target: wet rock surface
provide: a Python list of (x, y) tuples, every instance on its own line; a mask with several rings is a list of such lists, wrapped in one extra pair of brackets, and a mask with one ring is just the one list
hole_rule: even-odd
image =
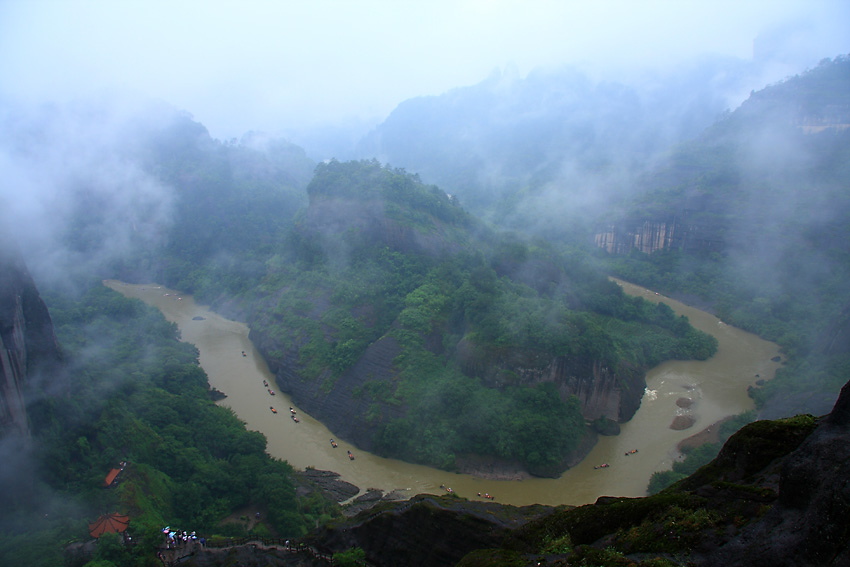
[(819, 422), (817, 427), (781, 465), (777, 502), (761, 520), (746, 528), (734, 539), (711, 555), (703, 565), (754, 566), (776, 567), (798, 565), (850, 565), (850, 444), (850, 382), (844, 386), (831, 414)]
[(27, 406), (35, 395), (43, 396), (45, 392), (50, 396), (57, 396), (67, 392), (70, 382), (63, 368), (63, 356), (55, 335), (53, 324), (46, 305), (42, 299), (19, 251), (9, 235), (5, 234), (0, 227), (0, 438), (11, 436), (29, 437), (30, 432), (27, 411)]
[(512, 530), (531, 520), (543, 517), (551, 513), (554, 508), (543, 506), (518, 508), (494, 503), (472, 502), (448, 495), (444, 496), (419, 495), (406, 502), (396, 503), (383, 503), (340, 524), (321, 529), (309, 542), (319, 548), (340, 552), (355, 546), (364, 549), (367, 561), (373, 565), (390, 566), (453, 566), (466, 554), (476, 549), (499, 547)]
[[(304, 483), (314, 486), (330, 499), (338, 503), (349, 499), (357, 495), (361, 490), (353, 484), (340, 479), (340, 474), (332, 471), (319, 470), (315, 469), (307, 469), (295, 474)], [(307, 489), (302, 487), (298, 490), (306, 491)]]
[(696, 419), (692, 416), (686, 415), (681, 415), (674, 418), (670, 426), (670, 429), (677, 430), (683, 430), (687, 429), (691, 427), (696, 423)]

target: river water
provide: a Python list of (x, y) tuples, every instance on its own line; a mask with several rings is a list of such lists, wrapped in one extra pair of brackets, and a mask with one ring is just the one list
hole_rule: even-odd
[[(668, 304), (677, 314), (686, 315), (694, 327), (718, 337), (718, 353), (707, 361), (669, 361), (647, 373), (647, 390), (640, 408), (632, 420), (621, 425), (621, 435), (601, 438), (586, 459), (557, 479), (488, 480), (374, 456), (338, 439), (324, 425), (298, 409), (287, 396), (280, 393), (269, 394), (263, 380), (276, 392), (275, 378), (249, 340), (247, 326), (225, 318), (194, 302), (193, 298), (155, 284), (138, 285), (109, 280), (104, 284), (126, 296), (137, 298), (159, 309), (169, 321), (177, 323), (183, 340), (198, 346), (201, 362), (211, 385), (228, 396), (218, 403), (231, 408), (249, 429), (263, 432), (268, 440), (268, 453), (289, 462), (295, 469), (313, 468), (340, 472), (341, 478), (364, 489), (403, 490), (410, 494), (443, 492), (441, 484), (468, 499), (478, 499), (477, 493), (493, 495), (498, 502), (516, 505), (542, 504), (557, 505), (564, 504), (579, 505), (593, 502), (600, 496), (643, 496), (652, 472), (669, 469), (677, 455), (677, 443), (727, 416), (753, 409), (745, 389), (759, 378), (771, 379), (780, 364), (770, 360), (779, 354), (778, 346), (720, 321), (716, 317), (640, 287), (617, 280), (627, 293)], [(695, 426), (678, 432), (669, 428), (674, 418), (685, 413), (696, 419)], [(675, 402), (682, 397), (695, 401), (689, 409), (679, 408)], [(290, 420), (289, 407), (293, 406), (301, 422)], [(336, 439), (338, 448), (331, 447), (330, 438)], [(602, 462), (611, 466), (594, 470)], [(348, 459), (349, 450), (355, 455), (355, 460)], [(634, 448), (638, 453), (626, 456)]]

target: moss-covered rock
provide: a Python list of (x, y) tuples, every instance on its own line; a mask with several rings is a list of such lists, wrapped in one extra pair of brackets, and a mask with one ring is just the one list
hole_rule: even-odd
[(811, 434), (817, 424), (817, 420), (811, 415), (801, 415), (795, 417), (772, 421), (757, 421), (746, 426), (730, 438), (721, 450), (716, 459), (673, 487), (679, 491), (694, 490), (704, 485), (719, 481), (738, 483), (744, 480), (752, 480), (753, 476), (764, 471), (779, 458), (786, 456), (798, 448), (803, 441)]

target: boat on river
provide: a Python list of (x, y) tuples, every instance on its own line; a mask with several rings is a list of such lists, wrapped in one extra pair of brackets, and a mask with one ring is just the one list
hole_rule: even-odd
[[(458, 492), (472, 494), (493, 490), (500, 493), (500, 501), (518, 505), (534, 503), (557, 504), (580, 504), (594, 502), (599, 495), (613, 491), (622, 496), (644, 496), (648, 479), (661, 461), (686, 433), (669, 430), (671, 408), (661, 407), (666, 395), (676, 400), (684, 386), (698, 380), (693, 376), (711, 376), (701, 386), (701, 397), (706, 400), (700, 422), (712, 423), (730, 414), (749, 410), (753, 401), (746, 394), (747, 385), (762, 375), (768, 380), (779, 363), (769, 362), (779, 348), (725, 325), (720, 331), (716, 318), (670, 303), (676, 312), (685, 315), (702, 330), (716, 335), (721, 345), (717, 354), (707, 361), (671, 361), (647, 373), (647, 381), (658, 401), (645, 397), (641, 408), (617, 437), (603, 437), (588, 457), (587, 467), (575, 467), (565, 472), (560, 479), (530, 479), (524, 482), (506, 482), (459, 475), (451, 482)], [(161, 290), (145, 292), (140, 286), (107, 282), (108, 286), (130, 297), (138, 297), (158, 308), (180, 326), (184, 339), (197, 345), (212, 387), (233, 393), (224, 403), (249, 424), (249, 428), (264, 431), (269, 440), (269, 454), (285, 459), (299, 469), (312, 465), (333, 468), (335, 455), (314, 450), (331, 432), (313, 419), (304, 423), (305, 430), (292, 431), (266, 422), (255, 410), (265, 400), (257, 390), (243, 387), (244, 380), (266, 382), (269, 388), (274, 379), (262, 365), (246, 361), (239, 368), (231, 353), (245, 349), (249, 330), (244, 325), (215, 316), (201, 305), (187, 311), (186, 301), (168, 301)], [(433, 491), (445, 477), (445, 471), (395, 461), (370, 458), (346, 470), (347, 480), (388, 490), (413, 483), (420, 492)], [(627, 468), (600, 475), (592, 467), (634, 448), (641, 444), (641, 458), (629, 459)], [(195, 315), (207, 316), (204, 325), (188, 324)], [(653, 293), (644, 296), (656, 302), (658, 297)], [(644, 289), (639, 289), (632, 295), (644, 295)], [(282, 393), (279, 399), (293, 402)]]
[(270, 411), (271, 409), (272, 413), (276, 414), (277, 412), (277, 410), (272, 406), (270, 406)]

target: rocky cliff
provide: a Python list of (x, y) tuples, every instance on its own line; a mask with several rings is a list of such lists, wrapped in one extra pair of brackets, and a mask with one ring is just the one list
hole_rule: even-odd
[(500, 388), (509, 385), (534, 385), (546, 382), (555, 383), (563, 400), (573, 395), (579, 400), (583, 417), (590, 421), (603, 418), (623, 423), (631, 419), (639, 407), (646, 387), (645, 376), (646, 369), (633, 367), (623, 363), (614, 368), (599, 361), (559, 356), (551, 357), (546, 354), (527, 350), (505, 349), (495, 351), (481, 348), (463, 339), (457, 347), (457, 359), (466, 374), (477, 377), (490, 386)]
[[(557, 477), (568, 465), (555, 470), (554, 462), (569, 454), (572, 463), (586, 421), (607, 423), (599, 432), (609, 435), (636, 413), (645, 389), (645, 368), (605, 346), (617, 340), (596, 326), (594, 306), (608, 306), (616, 318), (622, 291), (581, 260), (569, 261), (554, 250), (528, 244), (518, 236), (498, 234), (477, 223), (436, 187), (426, 187), (408, 175), (367, 162), (340, 164), (333, 162), (320, 166), (308, 189), (310, 206), (298, 215), (290, 240), (291, 250), (275, 259), (247, 318), (252, 340), (275, 374), (278, 389), (291, 395), (295, 403), (322, 421), (338, 436), (366, 450), (433, 462), (451, 468), (460, 460), (494, 456), (524, 458), (525, 472)], [(497, 448), (492, 440), (527, 429), (516, 425), (537, 412), (526, 395), (534, 386), (537, 393), (553, 401), (545, 424), (552, 439), (542, 443), (547, 456), (519, 441)], [(524, 415), (518, 422), (486, 417), (477, 441), (460, 436), (450, 451), (444, 443), (477, 394), (498, 401), (476, 406), (499, 409), (500, 415)], [(427, 453), (404, 445), (424, 438), (441, 447)], [(444, 428), (438, 436), (421, 430), (432, 418)], [(675, 339), (659, 326), (660, 340)]]
[(542, 506), (519, 508), (491, 503), (470, 502), (451, 496), (439, 498), (423, 495), (403, 503), (387, 503), (320, 530), (308, 539), (313, 546), (330, 551), (343, 551), (355, 545), (363, 549), (369, 562), (377, 566), (420, 565), (496, 566), (501, 565), (664, 565), (786, 567), (805, 565), (833, 566), (850, 565), (850, 422), (850, 383), (846, 384), (830, 415), (819, 419), (807, 415), (775, 421), (760, 421), (749, 425), (731, 437), (713, 462), (658, 495), (642, 498), (600, 497), (596, 503), (584, 506), (552, 508)]
[(705, 223), (690, 222), (686, 213), (669, 219), (652, 218), (623, 219), (609, 225), (598, 227), (594, 236), (595, 245), (612, 254), (628, 254), (632, 249), (648, 254), (658, 250), (673, 249), (688, 251), (722, 251), (726, 246), (719, 233), (719, 228)]
[(820, 420), (816, 430), (801, 443), (799, 448), (781, 461), (778, 488), (778, 501), (760, 520), (745, 528), (732, 540), (708, 556), (702, 565), (727, 565), (731, 567), (774, 567), (804, 565), (850, 565), (850, 453), (850, 381), (843, 388), (831, 414)]
[(553, 508), (544, 506), (517, 508), (478, 502), (470, 502), (451, 496), (436, 497), (429, 495), (420, 495), (402, 503), (384, 503), (345, 522), (324, 527), (308, 540), (320, 548), (340, 552), (355, 546), (365, 550), (367, 560), (370, 564), (382, 566), (402, 565), (406, 567), (421, 566), (453, 566), (468, 553), (480, 548), (496, 548), (508, 537), (513, 529), (552, 513)]
[(645, 369), (632, 367), (622, 363), (616, 368), (608, 367), (597, 361), (590, 363), (581, 363), (557, 356), (545, 370), (541, 381), (552, 381), (557, 385), (562, 397), (576, 396), (581, 404), (582, 414), (588, 421), (603, 418), (620, 422), (626, 422), (632, 418), (640, 406), (642, 397), (646, 388)]
[(0, 436), (16, 434), (25, 436), (29, 434), (26, 410), (27, 399), (46, 389), (53, 391), (66, 389), (60, 380), (56, 381), (62, 358), (47, 308), (41, 298), (20, 254), (8, 239), (0, 239)]
[[(249, 337), (268, 362), (270, 370), (275, 374), (278, 389), (291, 396), (295, 403), (321, 421), (338, 437), (346, 440), (365, 450), (374, 450), (374, 436), (380, 426), (395, 418), (403, 416), (404, 407), (381, 404), (379, 413), (374, 411), (375, 400), (371, 396), (363, 395), (363, 389), (367, 382), (392, 380), (396, 373), (393, 367), (393, 360), (401, 352), (395, 338), (385, 336), (369, 346), (363, 356), (349, 369), (330, 384), (328, 371), (319, 378), (311, 380), (304, 378), (301, 372), (302, 366), (299, 362), (299, 351), (297, 347), (285, 351), (282, 356), (270, 356), (270, 351), (276, 350), (280, 346), (268, 336), (260, 336), (252, 330)], [(369, 413), (370, 419), (364, 418)]]
[[(268, 335), (252, 332), (249, 337), (268, 362), (270, 370), (275, 374), (278, 389), (290, 395), (296, 404), (324, 423), (338, 437), (346, 440), (367, 451), (375, 451), (375, 434), (391, 420), (404, 417), (406, 406), (382, 402), (365, 393), (370, 384), (393, 383), (399, 373), (393, 362), (402, 351), (396, 339), (388, 335), (371, 344), (360, 359), (333, 381), (328, 370), (316, 380), (303, 377), (299, 350), (305, 344), (296, 344), (284, 351), (280, 351), (281, 344)], [(602, 418), (621, 423), (631, 419), (639, 407), (646, 386), (644, 369), (621, 364), (618, 368), (610, 368), (597, 362), (585, 362), (558, 357), (536, 365), (530, 359), (533, 355), (516, 353), (512, 358), (503, 353), (501, 357), (491, 356), (486, 367), (467, 370), (470, 374), (482, 377), (484, 383), (496, 388), (512, 385), (533, 385), (545, 382), (554, 382), (563, 400), (573, 395), (579, 400), (583, 417), (589, 421)], [(528, 471), (539, 476), (558, 476), (561, 471), (580, 462), (595, 443), (595, 435), (590, 435), (557, 471)], [(469, 363), (467, 351), (462, 362)], [(477, 470), (466, 470), (474, 475)]]

